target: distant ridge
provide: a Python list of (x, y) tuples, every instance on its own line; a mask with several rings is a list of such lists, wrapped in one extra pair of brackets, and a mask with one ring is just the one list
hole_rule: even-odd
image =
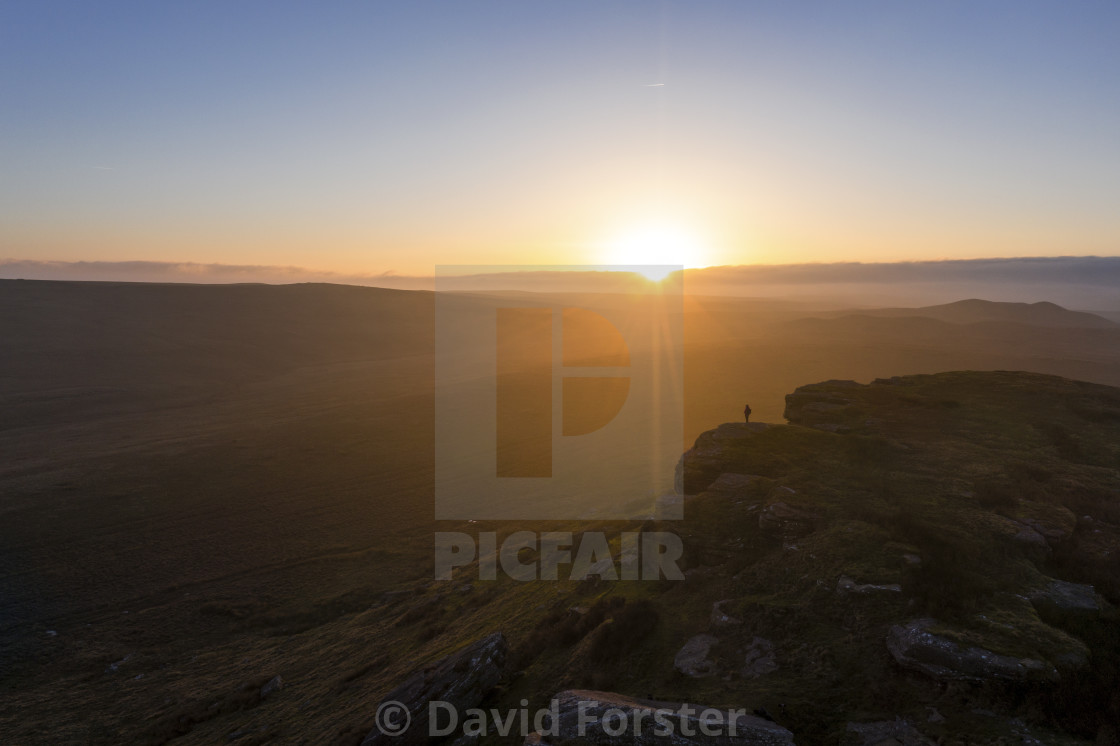
[(1053, 328), (1118, 328), (1116, 323), (1094, 313), (1072, 311), (1050, 302), (1025, 303), (991, 301), (979, 299), (968, 299), (946, 304), (912, 308), (897, 308), (863, 309), (835, 312), (827, 315), (833, 318), (854, 315), (894, 318), (905, 317), (920, 317), (956, 324), (967, 324), (989, 322), (1014, 323)]

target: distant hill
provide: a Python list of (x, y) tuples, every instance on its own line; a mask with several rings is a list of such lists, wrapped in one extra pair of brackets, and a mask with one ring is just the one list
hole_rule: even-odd
[(1100, 311), (1098, 315), (1109, 320), (1120, 324), (1120, 312)]
[(1061, 326), (1002, 320), (955, 322), (923, 315), (881, 316), (872, 310), (831, 318), (808, 317), (780, 324), (790, 342), (815, 345), (838, 344), (863, 346), (868, 348), (930, 346), (956, 351), (983, 349), (992, 353), (1011, 354), (1016, 350), (1054, 359), (1078, 359), (1085, 351), (1096, 349), (1107, 350), (1120, 344), (1120, 325), (1094, 326)]
[(969, 299), (947, 304), (912, 308), (885, 308), (834, 312), (828, 315), (833, 317), (857, 314), (866, 316), (887, 317), (923, 317), (955, 324), (964, 324), (986, 322), (1006, 322), (1046, 327), (1065, 328), (1117, 328), (1116, 323), (1093, 313), (1072, 311), (1050, 302), (1022, 303), (989, 301), (980, 299)]

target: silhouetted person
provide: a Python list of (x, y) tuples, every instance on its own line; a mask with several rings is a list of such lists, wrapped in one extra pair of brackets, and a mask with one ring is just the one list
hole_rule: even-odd
[(752, 412), (751, 408), (748, 403), (744, 408), (744, 416), (745, 422), (749, 423), (749, 418)]

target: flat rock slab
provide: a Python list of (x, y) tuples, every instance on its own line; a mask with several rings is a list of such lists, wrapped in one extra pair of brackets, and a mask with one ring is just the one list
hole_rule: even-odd
[(892, 626), (886, 640), (888, 650), (899, 666), (945, 681), (972, 681), (1001, 680), (1017, 682), (1053, 682), (1058, 680), (1058, 672), (1052, 664), (1039, 660), (1001, 655), (979, 647), (965, 647), (946, 637), (928, 631), (936, 623), (930, 619), (919, 619), (900, 625)]
[(1063, 611), (1093, 613), (1101, 610), (1101, 604), (1093, 585), (1078, 584), (1059, 580), (1053, 580), (1044, 588), (1033, 592), (1030, 596), (1031, 602), (1036, 606), (1051, 605)]

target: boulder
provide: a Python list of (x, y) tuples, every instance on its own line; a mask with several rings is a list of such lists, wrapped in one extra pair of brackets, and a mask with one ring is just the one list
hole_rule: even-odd
[(710, 634), (701, 634), (690, 638), (674, 657), (674, 667), (683, 674), (695, 678), (701, 678), (715, 675), (717, 671), (717, 664), (713, 661), (709, 660), (708, 656), (712, 646), (718, 643), (718, 639)]
[(1039, 660), (1001, 655), (976, 646), (965, 647), (946, 637), (928, 630), (937, 623), (931, 619), (917, 619), (904, 624), (892, 626), (887, 636), (886, 645), (894, 660), (902, 667), (925, 674), (941, 681), (971, 681), (1002, 680), (1016, 682), (1055, 682), (1058, 678), (1058, 672), (1052, 664)]
[(263, 685), (261, 687), (259, 693), (260, 699), (264, 699), (273, 693), (282, 689), (283, 687), (283, 681), (280, 675), (276, 675)]
[(768, 640), (755, 636), (746, 651), (741, 675), (745, 678), (755, 678), (778, 670), (778, 665), (775, 659), (773, 644)]
[(390, 744), (410, 746), (428, 743), (429, 701), (438, 699), (449, 703), (460, 712), (477, 707), (499, 682), (505, 673), (508, 656), (508, 643), (502, 634), (495, 633), (435, 662), (414, 673), (382, 700), (381, 705), (392, 702), (403, 704), (409, 713), (410, 724), (406, 731), (398, 735), (386, 734), (377, 726), (362, 740), (362, 746), (378, 746)]
[(1064, 612), (1081, 613), (1094, 613), (1101, 610), (1101, 603), (1092, 585), (1079, 584), (1058, 580), (1052, 580), (1048, 585), (1031, 593), (1029, 597), (1031, 602), (1037, 607), (1052, 607)]
[(1022, 528), (1014, 535), (1013, 540), (1027, 551), (1028, 554), (1035, 554), (1041, 558), (1047, 558), (1051, 553), (1050, 545), (1045, 537), (1034, 528), (1027, 525), (1022, 525)]
[[(755, 744), (759, 746), (787, 746), (794, 743), (792, 732), (775, 723), (746, 713), (745, 709), (733, 710), (676, 702), (668, 702), (635, 698), (615, 693), (583, 690), (560, 691), (554, 698), (559, 720), (547, 734), (534, 733), (524, 742), (528, 746), (542, 746), (575, 740), (600, 746), (736, 746)], [(659, 723), (664, 730), (658, 732)]]
[(1052, 546), (1060, 543), (1070, 537), (1076, 524), (1076, 517), (1065, 508), (1049, 516), (1045, 521), (1038, 518), (1026, 518), (1016, 522), (1026, 527), (1030, 528), (1040, 535)]

